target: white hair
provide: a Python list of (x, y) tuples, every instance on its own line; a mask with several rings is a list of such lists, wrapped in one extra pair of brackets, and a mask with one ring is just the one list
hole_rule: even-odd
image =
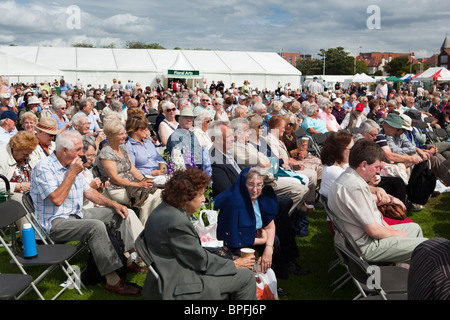
[(75, 142), (80, 141), (82, 141), (82, 137), (80, 133), (78, 131), (74, 130), (66, 130), (61, 133), (57, 135), (55, 143), (55, 151), (59, 152), (62, 148), (67, 148), (65, 149), (72, 150), (75, 146)]
[(66, 101), (64, 99), (57, 97), (59, 98), (57, 98), (53, 101), (52, 105), (54, 109), (59, 109), (61, 106), (66, 105)]

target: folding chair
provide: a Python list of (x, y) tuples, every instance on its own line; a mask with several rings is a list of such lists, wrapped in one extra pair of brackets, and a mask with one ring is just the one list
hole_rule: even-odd
[(135, 241), (135, 248), (138, 254), (149, 269), (158, 283), (158, 288), (159, 286), (160, 291), (162, 291), (162, 286), (160, 278), (158, 274), (154, 268), (152, 267), (154, 261), (152, 257), (151, 253), (148, 248), (145, 241), (145, 230), (140, 233), (140, 234)]
[(0, 300), (4, 300), (9, 299), (13, 297), (17, 299), (16, 295), (20, 293), (30, 285), (33, 280), (33, 277), (27, 274), (0, 274)]
[(436, 133), (433, 129), (429, 130), (428, 130), (425, 132), (426, 136), (426, 140), (427, 144), (431, 144), (435, 143), (440, 142), (438, 137)]
[(407, 284), (408, 270), (400, 267), (392, 266), (372, 266), (349, 250), (346, 245), (335, 241), (335, 248), (359, 290), (360, 290), (360, 294), (354, 299), (370, 299), (393, 300), (407, 300)]
[[(335, 248), (341, 260), (346, 267), (360, 293), (354, 299), (358, 299), (361, 297), (366, 298), (370, 295), (377, 294), (383, 299), (388, 299), (387, 294), (398, 294), (400, 295), (389, 296), (389, 299), (406, 299), (408, 270), (404, 268), (398, 267), (391, 265), (385, 265), (385, 263), (372, 263), (364, 259), (358, 245), (351, 236), (342, 226), (339, 218), (334, 213), (327, 204), (324, 204), (326, 212), (333, 224), (334, 230), (342, 237), (343, 241), (335, 241)], [(377, 286), (372, 287), (367, 283), (375, 276), (370, 270), (375, 270), (380, 271), (379, 278), (381, 281), (378, 288)]]
[(153, 109), (151, 109), (150, 111), (149, 109), (149, 113), (146, 116), (146, 117), (150, 124), (154, 125), (156, 122), (156, 118), (157, 118), (159, 114), (157, 110)]
[[(72, 276), (76, 279), (70, 284), (77, 290), (79, 294), (82, 294), (78, 284), (81, 283), (75, 271), (67, 261), (73, 255), (76, 250), (75, 246), (63, 244), (53, 244), (37, 245), (38, 256), (34, 258), (30, 259), (25, 258), (23, 252), (15, 253), (8, 247), (3, 237), (0, 237), (0, 242), (4, 245), (6, 250), (11, 257), (10, 263), (16, 265), (23, 274), (28, 275), (24, 268), (35, 266), (46, 266), (47, 268), (19, 295), (18, 299), (24, 296), (32, 289), (36, 292), (40, 299), (45, 300), (37, 286), (46, 276), (59, 267), (65, 273), (68, 278), (73, 280)], [(24, 217), (30, 222), (34, 230), (37, 230), (32, 220), (27, 216), (27, 212), (21, 203), (14, 200), (10, 200), (0, 204), (0, 210), (3, 214), (0, 214), (0, 229), (14, 224), (15, 222)], [(66, 285), (51, 299), (56, 299), (60, 294), (70, 286)], [(65, 262), (67, 265), (67, 270), (64, 264)]]
[(327, 138), (326, 134), (322, 133), (316, 133), (310, 136), (310, 140), (312, 141), (312, 146), (315, 152), (316, 156), (320, 157), (320, 153), (323, 145), (325, 141)]
[(308, 142), (308, 147), (307, 151), (310, 153), (316, 153), (316, 149), (314, 147), (314, 142), (313, 142), (311, 137), (309, 137), (305, 129), (301, 127), (299, 127), (294, 133), (297, 138), (297, 142), (299, 146), (300, 145), (302, 144), (302, 138), (304, 137), (308, 137), (309, 141)]
[[(331, 284), (331, 286), (336, 286), (333, 291), (334, 292), (341, 288), (344, 284), (351, 280), (351, 276), (349, 274), (347, 270), (346, 272)], [(341, 264), (342, 261), (339, 255), (337, 259), (333, 261), (328, 271), (329, 272)], [(328, 207), (327, 201), (328, 201), (326, 197), (320, 194), (320, 198), (321, 202), (324, 206), (325, 210), (327, 210), (327, 205)]]
[[(35, 214), (35, 208), (31, 196), (29, 192), (23, 194), (22, 199), (22, 203), (25, 208), (28, 212), (32, 218), (34, 223), (35, 229), (39, 237), (44, 244), (56, 244), (50, 237), (43, 227), (39, 223)], [(76, 251), (73, 256), (68, 259), (69, 262), (73, 257), (86, 250), (88, 250), (88, 244), (83, 242), (79, 242), (76, 246)]]
[(434, 128), (434, 132), (436, 133), (437, 137), (438, 138), (440, 142), (446, 141), (449, 137), (447, 130), (443, 128)]
[[(135, 248), (138, 254), (146, 265), (148, 266), (150, 272), (151, 272), (158, 284), (158, 288), (161, 293), (162, 290), (162, 285), (161, 280), (158, 274), (154, 268), (153, 267), (153, 263), (154, 261), (152, 257), (151, 253), (146, 244), (145, 239), (145, 230), (140, 233), (140, 234), (135, 241)], [(224, 294), (221, 296), (222, 300), (226, 300), (230, 298), (228, 294)]]

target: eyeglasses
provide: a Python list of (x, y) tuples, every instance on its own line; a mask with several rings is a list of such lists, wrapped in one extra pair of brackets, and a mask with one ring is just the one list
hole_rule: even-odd
[(213, 120), (210, 119), (205, 121), (207, 123), (209, 123)]
[(246, 184), (246, 186), (250, 189), (257, 188), (255, 189), (261, 190), (264, 186), (264, 184), (263, 183), (260, 183), (256, 184)]

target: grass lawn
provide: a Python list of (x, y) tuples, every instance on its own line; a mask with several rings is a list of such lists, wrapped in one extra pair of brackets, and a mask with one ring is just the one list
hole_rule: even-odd
[[(289, 293), (283, 300), (351, 300), (359, 293), (352, 281), (348, 281), (344, 286), (334, 293), (332, 283), (345, 273), (344, 267), (340, 265), (329, 272), (330, 265), (338, 258), (333, 247), (333, 239), (327, 225), (324, 209), (316, 211), (309, 216), (309, 236), (297, 238), (300, 256), (297, 261), (301, 266), (310, 270), (310, 274), (300, 276), (292, 275), (286, 280), (279, 280), (278, 285)], [(450, 193), (444, 193), (435, 198), (431, 198), (423, 211), (411, 214), (410, 218), (421, 226), (425, 237), (442, 237), (450, 239)], [(74, 290), (67, 290), (60, 296), (58, 300), (143, 300), (143, 296), (135, 297), (123, 297), (106, 292), (103, 285), (88, 286), (82, 297)], [(49, 299), (60, 290), (59, 285), (66, 280), (62, 272), (55, 272), (38, 286), (45, 298)], [(9, 264), (9, 256), (4, 248), (0, 248), (0, 272), (5, 273), (19, 273), (17, 268)], [(146, 275), (128, 275), (128, 281), (142, 286)], [(73, 262), (83, 268), (87, 259), (87, 254), (76, 257)], [(23, 300), (34, 300), (39, 299), (33, 290)], [(29, 267), (27, 271), (32, 275), (36, 275), (36, 271)]]

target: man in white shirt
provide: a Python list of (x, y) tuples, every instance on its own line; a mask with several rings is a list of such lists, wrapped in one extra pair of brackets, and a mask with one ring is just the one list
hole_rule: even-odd
[(375, 90), (375, 96), (378, 96), (378, 94), (382, 94), (385, 100), (386, 98), (387, 100), (388, 93), (388, 89), (387, 80), (384, 78), (382, 78), (380, 82), (377, 86)]
[(381, 213), (378, 209), (378, 205), (390, 203), (402, 204), (400, 200), (385, 194), (378, 197), (372, 194), (368, 184), (380, 171), (384, 155), (382, 149), (374, 142), (368, 139), (360, 139), (355, 143), (350, 152), (349, 159), (349, 167), (336, 180), (330, 188), (328, 199), (328, 205), (342, 223), (343, 227), (355, 241), (359, 247), (363, 256), (367, 261), (376, 262), (408, 263), (415, 247), (427, 239), (423, 237), (421, 227), (415, 223), (406, 223), (389, 226), (384, 220)]
[(308, 90), (310, 93), (314, 93), (319, 94), (323, 92), (324, 91), (323, 88), (322, 84), (319, 83), (317, 77), (314, 77), (312, 82), (308, 85)]

